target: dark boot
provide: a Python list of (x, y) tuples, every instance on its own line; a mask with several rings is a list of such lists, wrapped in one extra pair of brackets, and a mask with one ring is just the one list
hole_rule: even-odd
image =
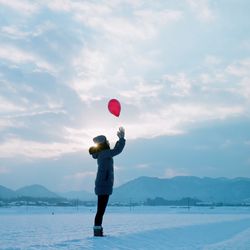
[(94, 236), (101, 237), (103, 237), (103, 230), (102, 226), (95, 226), (93, 227), (94, 235)]

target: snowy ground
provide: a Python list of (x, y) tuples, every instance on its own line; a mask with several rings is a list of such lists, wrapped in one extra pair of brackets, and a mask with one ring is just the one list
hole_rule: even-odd
[(36, 249), (101, 249), (132, 249), (130, 250), (147, 249), (153, 250), (156, 249), (196, 249), (213, 250), (217, 249), (234, 250), (250, 250), (250, 208), (213, 208), (215, 209), (193, 207), (189, 210), (186, 208), (154, 207), (148, 207), (122, 208), (108, 207), (104, 220), (104, 230), (108, 237), (100, 238), (96, 238), (92, 237), (92, 226), (94, 215), (94, 209), (83, 207), (77, 208), (63, 208), (14, 207), (10, 208), (0, 208), (0, 250), (23, 249), (27, 250)]

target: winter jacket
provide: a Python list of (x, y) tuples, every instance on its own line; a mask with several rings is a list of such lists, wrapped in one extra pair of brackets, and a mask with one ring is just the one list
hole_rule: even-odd
[(112, 149), (108, 149), (92, 155), (94, 159), (97, 159), (98, 169), (95, 182), (95, 194), (98, 195), (111, 195), (113, 191), (114, 175), (113, 161), (113, 157), (121, 153), (125, 145), (125, 141), (127, 141), (123, 138), (120, 138), (116, 143), (115, 147)]

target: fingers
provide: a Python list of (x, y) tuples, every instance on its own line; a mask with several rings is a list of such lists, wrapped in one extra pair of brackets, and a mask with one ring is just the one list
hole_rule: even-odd
[(119, 130), (121, 132), (125, 132), (125, 129), (122, 127), (120, 127)]
[(124, 138), (125, 134), (125, 129), (122, 127), (120, 127), (118, 133), (117, 131), (117, 136), (120, 138)]

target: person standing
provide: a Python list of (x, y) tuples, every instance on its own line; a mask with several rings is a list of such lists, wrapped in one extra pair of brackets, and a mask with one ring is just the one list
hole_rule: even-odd
[(95, 181), (95, 193), (97, 196), (97, 211), (95, 217), (93, 231), (95, 236), (103, 236), (103, 230), (102, 223), (104, 214), (108, 203), (109, 197), (112, 194), (113, 190), (114, 176), (113, 157), (121, 153), (125, 145), (126, 140), (125, 139), (125, 132), (124, 128), (120, 127), (117, 135), (119, 139), (116, 143), (114, 148), (110, 150), (110, 145), (108, 140), (104, 135), (100, 135), (92, 139), (97, 146), (90, 147), (89, 152), (95, 160), (96, 158), (98, 167), (97, 173)]

